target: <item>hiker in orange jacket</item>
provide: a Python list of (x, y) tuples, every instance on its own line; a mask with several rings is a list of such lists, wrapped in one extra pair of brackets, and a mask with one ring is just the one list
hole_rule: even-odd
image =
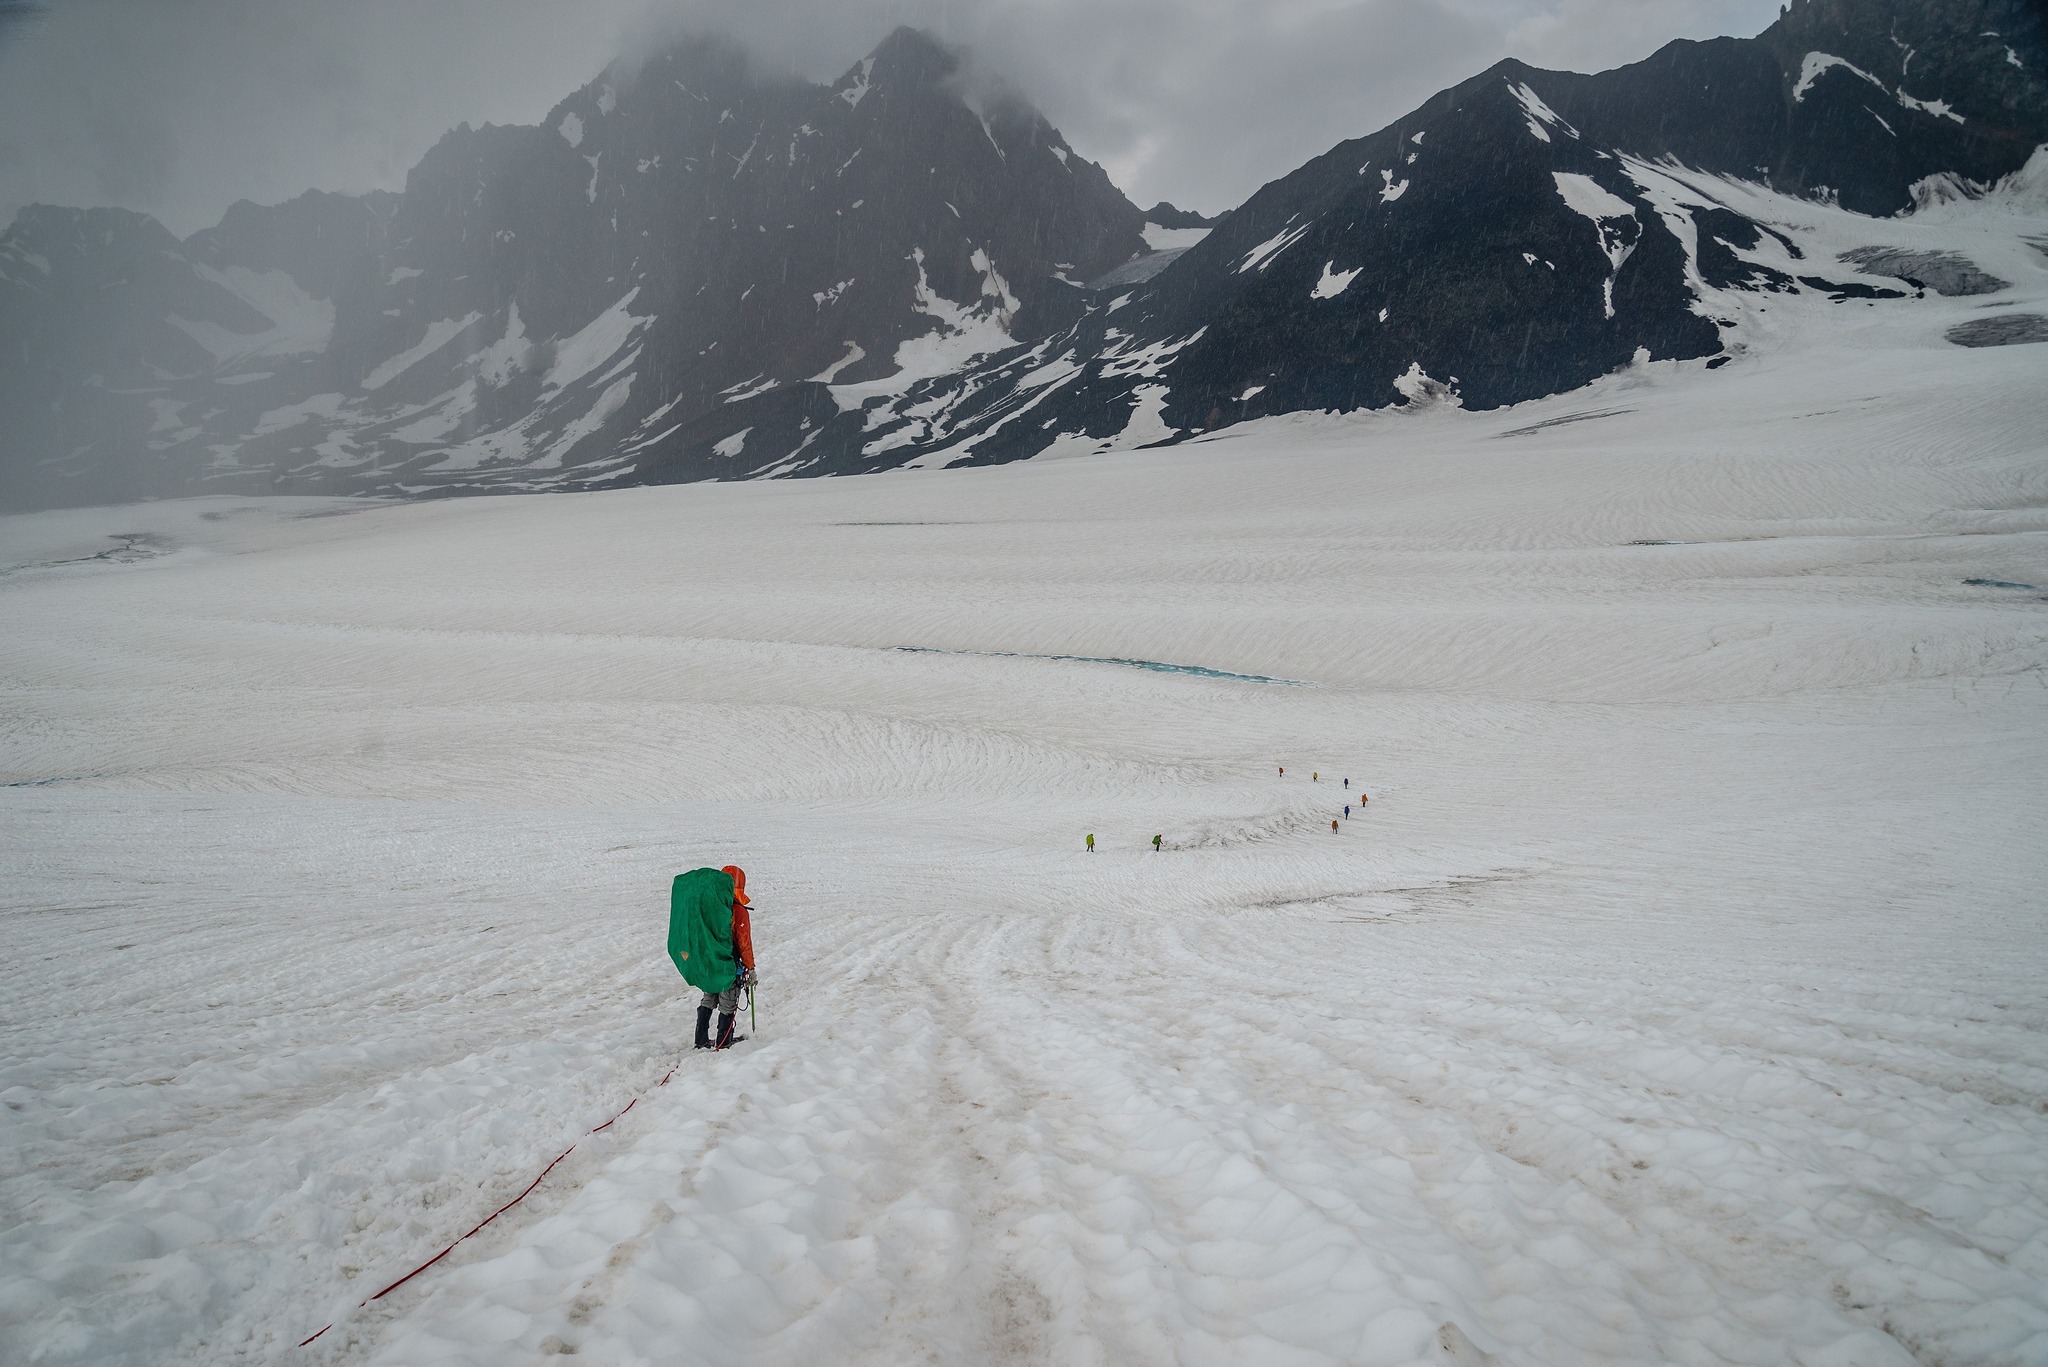
[[(742, 991), (755, 984), (754, 959), (749, 912), (750, 900), (745, 890), (745, 873), (739, 866), (725, 866), (720, 870), (732, 878), (734, 887), (731, 927), (733, 954), (739, 970), (732, 987), (722, 992), (704, 992), (698, 1008), (695, 1046), (700, 1049), (710, 1048), (723, 1049), (746, 1038), (735, 1034), (736, 1017)], [(716, 1041), (711, 1037), (711, 1018), (714, 1011), (718, 1013)]]

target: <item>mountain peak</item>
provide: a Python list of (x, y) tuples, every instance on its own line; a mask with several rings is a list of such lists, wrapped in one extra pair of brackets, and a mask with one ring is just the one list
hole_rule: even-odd
[(958, 63), (958, 52), (927, 31), (908, 25), (900, 25), (879, 42), (870, 54), (879, 60), (886, 59), (893, 61), (915, 60)]
[(1206, 228), (1212, 227), (1218, 222), (1218, 218), (1205, 216), (1195, 211), (1182, 209), (1167, 201), (1161, 200), (1145, 213), (1145, 221), (1160, 227), (1173, 229)]
[(861, 65), (868, 67), (870, 80), (917, 86), (937, 85), (957, 73), (962, 65), (961, 56), (924, 30), (900, 25), (879, 43)]

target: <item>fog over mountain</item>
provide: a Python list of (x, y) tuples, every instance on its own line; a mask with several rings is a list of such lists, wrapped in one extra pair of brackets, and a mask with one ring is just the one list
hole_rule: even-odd
[(211, 226), (236, 199), (275, 204), (310, 189), (350, 192), (402, 188), (406, 172), (446, 130), (460, 123), (531, 123), (619, 55), (659, 50), (685, 30), (728, 33), (768, 64), (828, 82), (896, 26), (909, 25), (981, 54), (1141, 204), (1168, 199), (1216, 213), (1337, 140), (1377, 126), (1504, 55), (1551, 67), (1592, 71), (1643, 57), (1669, 38), (1757, 32), (1776, 14), (1772, 0), (1029, 0), (437, 0), (354, 0), (341, 6), (309, 0), (18, 0), (0, 10), (0, 224), (29, 202), (134, 208), (151, 214), (180, 236)]

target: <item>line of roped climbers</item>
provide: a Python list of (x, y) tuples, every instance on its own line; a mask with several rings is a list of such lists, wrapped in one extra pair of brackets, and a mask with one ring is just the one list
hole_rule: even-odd
[[(1341, 818), (1333, 818), (1330, 823), (1333, 834), (1339, 831), (1341, 821), (1348, 821), (1352, 814), (1351, 787), (1349, 777), (1344, 777), (1340, 783), (1347, 799), (1343, 804)], [(1087, 833), (1084, 837), (1084, 847), (1087, 853), (1092, 854), (1096, 851), (1096, 839), (1094, 833)], [(1156, 833), (1149, 841), (1155, 854), (1163, 850), (1163, 836)], [(1361, 787), (1356, 793), (1356, 805), (1362, 808), (1370, 799)], [(1319, 771), (1312, 771), (1310, 781), (1320, 783)], [(1284, 766), (1276, 766), (1278, 774), (1283, 779), (1286, 771)]]

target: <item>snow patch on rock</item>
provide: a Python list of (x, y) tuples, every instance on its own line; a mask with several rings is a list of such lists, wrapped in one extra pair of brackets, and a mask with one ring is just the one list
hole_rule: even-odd
[(224, 366), (252, 358), (297, 355), (324, 350), (332, 337), (336, 311), (332, 301), (313, 297), (290, 275), (280, 270), (259, 270), (233, 265), (223, 270), (200, 264), (192, 269), (203, 279), (223, 289), (269, 321), (272, 326), (258, 333), (237, 333), (210, 321), (170, 317), (170, 322), (212, 354), (218, 364)]
[(871, 56), (862, 59), (843, 79), (851, 82), (845, 88), (838, 91), (838, 98), (844, 101), (850, 109), (856, 109), (871, 89), (871, 78), (876, 59)]
[(809, 377), (810, 381), (831, 385), (839, 373), (864, 359), (866, 354), (864, 350), (858, 343), (848, 341), (846, 345), (846, 352), (842, 357), (815, 375)]
[(1921, 100), (1909, 95), (1901, 88), (1896, 93), (1895, 97), (1899, 104), (1907, 108), (1914, 109), (1961, 124), (1965, 122), (1964, 117), (1956, 113), (1946, 102), (1939, 100)]
[(438, 351), (457, 336), (481, 319), (481, 313), (472, 312), (459, 319), (443, 319), (430, 324), (419, 342), (382, 362), (365, 375), (361, 383), (363, 389), (373, 391), (378, 390), (428, 356)]
[(1455, 388), (1455, 377), (1448, 383), (1431, 378), (1417, 361), (1393, 381), (1393, 387), (1403, 396), (1404, 402), (1400, 407), (1403, 412), (1418, 412), (1436, 409), (1453, 409), (1462, 407), (1462, 401)]
[(1172, 439), (1178, 433), (1164, 420), (1163, 413), (1168, 394), (1167, 386), (1160, 384), (1139, 385), (1133, 395), (1134, 401), (1129, 420), (1112, 444), (1111, 449), (1128, 450)]
[(542, 457), (533, 463), (532, 468), (540, 470), (559, 468), (564, 458), (574, 446), (603, 427), (627, 402), (635, 376), (627, 375), (608, 386), (588, 411), (570, 423)]
[(556, 344), (554, 358), (545, 380), (546, 390), (564, 389), (590, 373), (619, 351), (639, 328), (652, 321), (652, 316), (635, 316), (629, 307), (640, 291), (636, 286), (576, 333)]
[(1554, 171), (1553, 178), (1561, 197), (1569, 209), (1594, 223), (1601, 250), (1610, 262), (1610, 272), (1604, 287), (1605, 316), (1614, 317), (1613, 286), (1619, 271), (1640, 240), (1641, 226), (1633, 206), (1599, 185), (1587, 175)]
[(491, 387), (501, 387), (525, 369), (532, 347), (526, 336), (517, 301), (513, 300), (508, 306), (506, 330), (502, 337), (488, 346), (474, 358), (478, 378)]
[(1321, 277), (1311, 291), (1311, 297), (1318, 300), (1327, 300), (1342, 294), (1362, 271), (1362, 266), (1341, 272), (1334, 269), (1334, 262), (1328, 262), (1323, 269)]
[(1889, 94), (1890, 90), (1882, 80), (1841, 57), (1816, 51), (1807, 53), (1803, 59), (1800, 74), (1794, 87), (1793, 96), (1795, 103), (1802, 102), (1808, 92), (1822, 75), (1832, 68), (1843, 68)]
[(1236, 273), (1241, 274), (1254, 270), (1261, 270), (1308, 231), (1313, 222), (1285, 228), (1251, 249), (1236, 268)]
[[(338, 392), (317, 395), (299, 403), (264, 412), (250, 433), (251, 437), (261, 437), (287, 430), (313, 420), (335, 420), (340, 416), (345, 398)], [(158, 423), (153, 432), (167, 426), (160, 409)], [(173, 404), (173, 409), (182, 408), (183, 404)], [(177, 422), (173, 421), (167, 425), (175, 427)]]
[(1576, 128), (1558, 115), (1547, 104), (1528, 84), (1509, 82), (1509, 89), (1524, 111), (1526, 124), (1531, 135), (1546, 143), (1552, 141), (1546, 126), (1557, 129), (1575, 139), (1580, 136)]
[(1142, 240), (1154, 251), (1184, 250), (1198, 244), (1210, 234), (1213, 229), (1205, 227), (1171, 228), (1148, 222), (1141, 229)]

